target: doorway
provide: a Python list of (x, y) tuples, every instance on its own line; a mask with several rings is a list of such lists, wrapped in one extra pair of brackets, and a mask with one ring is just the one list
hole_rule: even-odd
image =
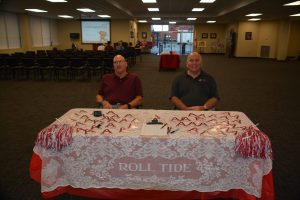
[(182, 55), (188, 54), (192, 52), (193, 50), (193, 40), (194, 26), (192, 25), (151, 25), (151, 29), (152, 33), (151, 35), (152, 41), (153, 46), (151, 50), (151, 53), (156, 54), (164, 54), (172, 52), (172, 53), (176, 53)]

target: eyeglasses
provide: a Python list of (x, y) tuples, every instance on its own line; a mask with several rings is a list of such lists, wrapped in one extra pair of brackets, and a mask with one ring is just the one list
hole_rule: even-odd
[(121, 61), (114, 61), (113, 64), (121, 64), (126, 61), (123, 60)]

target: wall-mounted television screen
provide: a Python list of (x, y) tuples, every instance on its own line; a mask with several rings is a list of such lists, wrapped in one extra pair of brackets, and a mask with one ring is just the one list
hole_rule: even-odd
[(110, 21), (89, 20), (88, 21), (84, 20), (83, 20), (81, 22), (81, 29), (82, 39), (82, 43), (106, 43), (111, 40), (110, 27)]
[(80, 38), (80, 33), (70, 33), (70, 39), (75, 40), (79, 40)]

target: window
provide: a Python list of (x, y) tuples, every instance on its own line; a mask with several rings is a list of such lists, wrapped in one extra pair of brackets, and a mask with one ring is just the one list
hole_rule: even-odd
[(35, 47), (40, 47), (56, 45), (58, 43), (57, 40), (57, 36), (56, 23), (54, 20), (43, 18), (32, 16), (30, 16), (30, 27), (32, 46)]
[(151, 25), (151, 28), (152, 32), (156, 32), (169, 31), (169, 25)]
[(17, 15), (9, 13), (0, 12), (0, 49), (11, 49), (20, 48), (21, 46), (20, 38), (19, 23), (17, 16)]

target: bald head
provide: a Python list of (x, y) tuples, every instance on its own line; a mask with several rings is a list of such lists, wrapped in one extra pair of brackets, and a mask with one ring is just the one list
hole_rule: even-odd
[(124, 77), (127, 73), (127, 63), (125, 59), (122, 55), (116, 55), (113, 60), (114, 70), (116, 75), (120, 77)]
[(113, 60), (114, 61), (121, 61), (121, 60), (125, 61), (125, 58), (121, 55), (116, 55)]
[(196, 75), (196, 74), (200, 74), (201, 69), (202, 65), (202, 56), (197, 52), (193, 52), (189, 54), (187, 58), (186, 65), (189, 72)]

